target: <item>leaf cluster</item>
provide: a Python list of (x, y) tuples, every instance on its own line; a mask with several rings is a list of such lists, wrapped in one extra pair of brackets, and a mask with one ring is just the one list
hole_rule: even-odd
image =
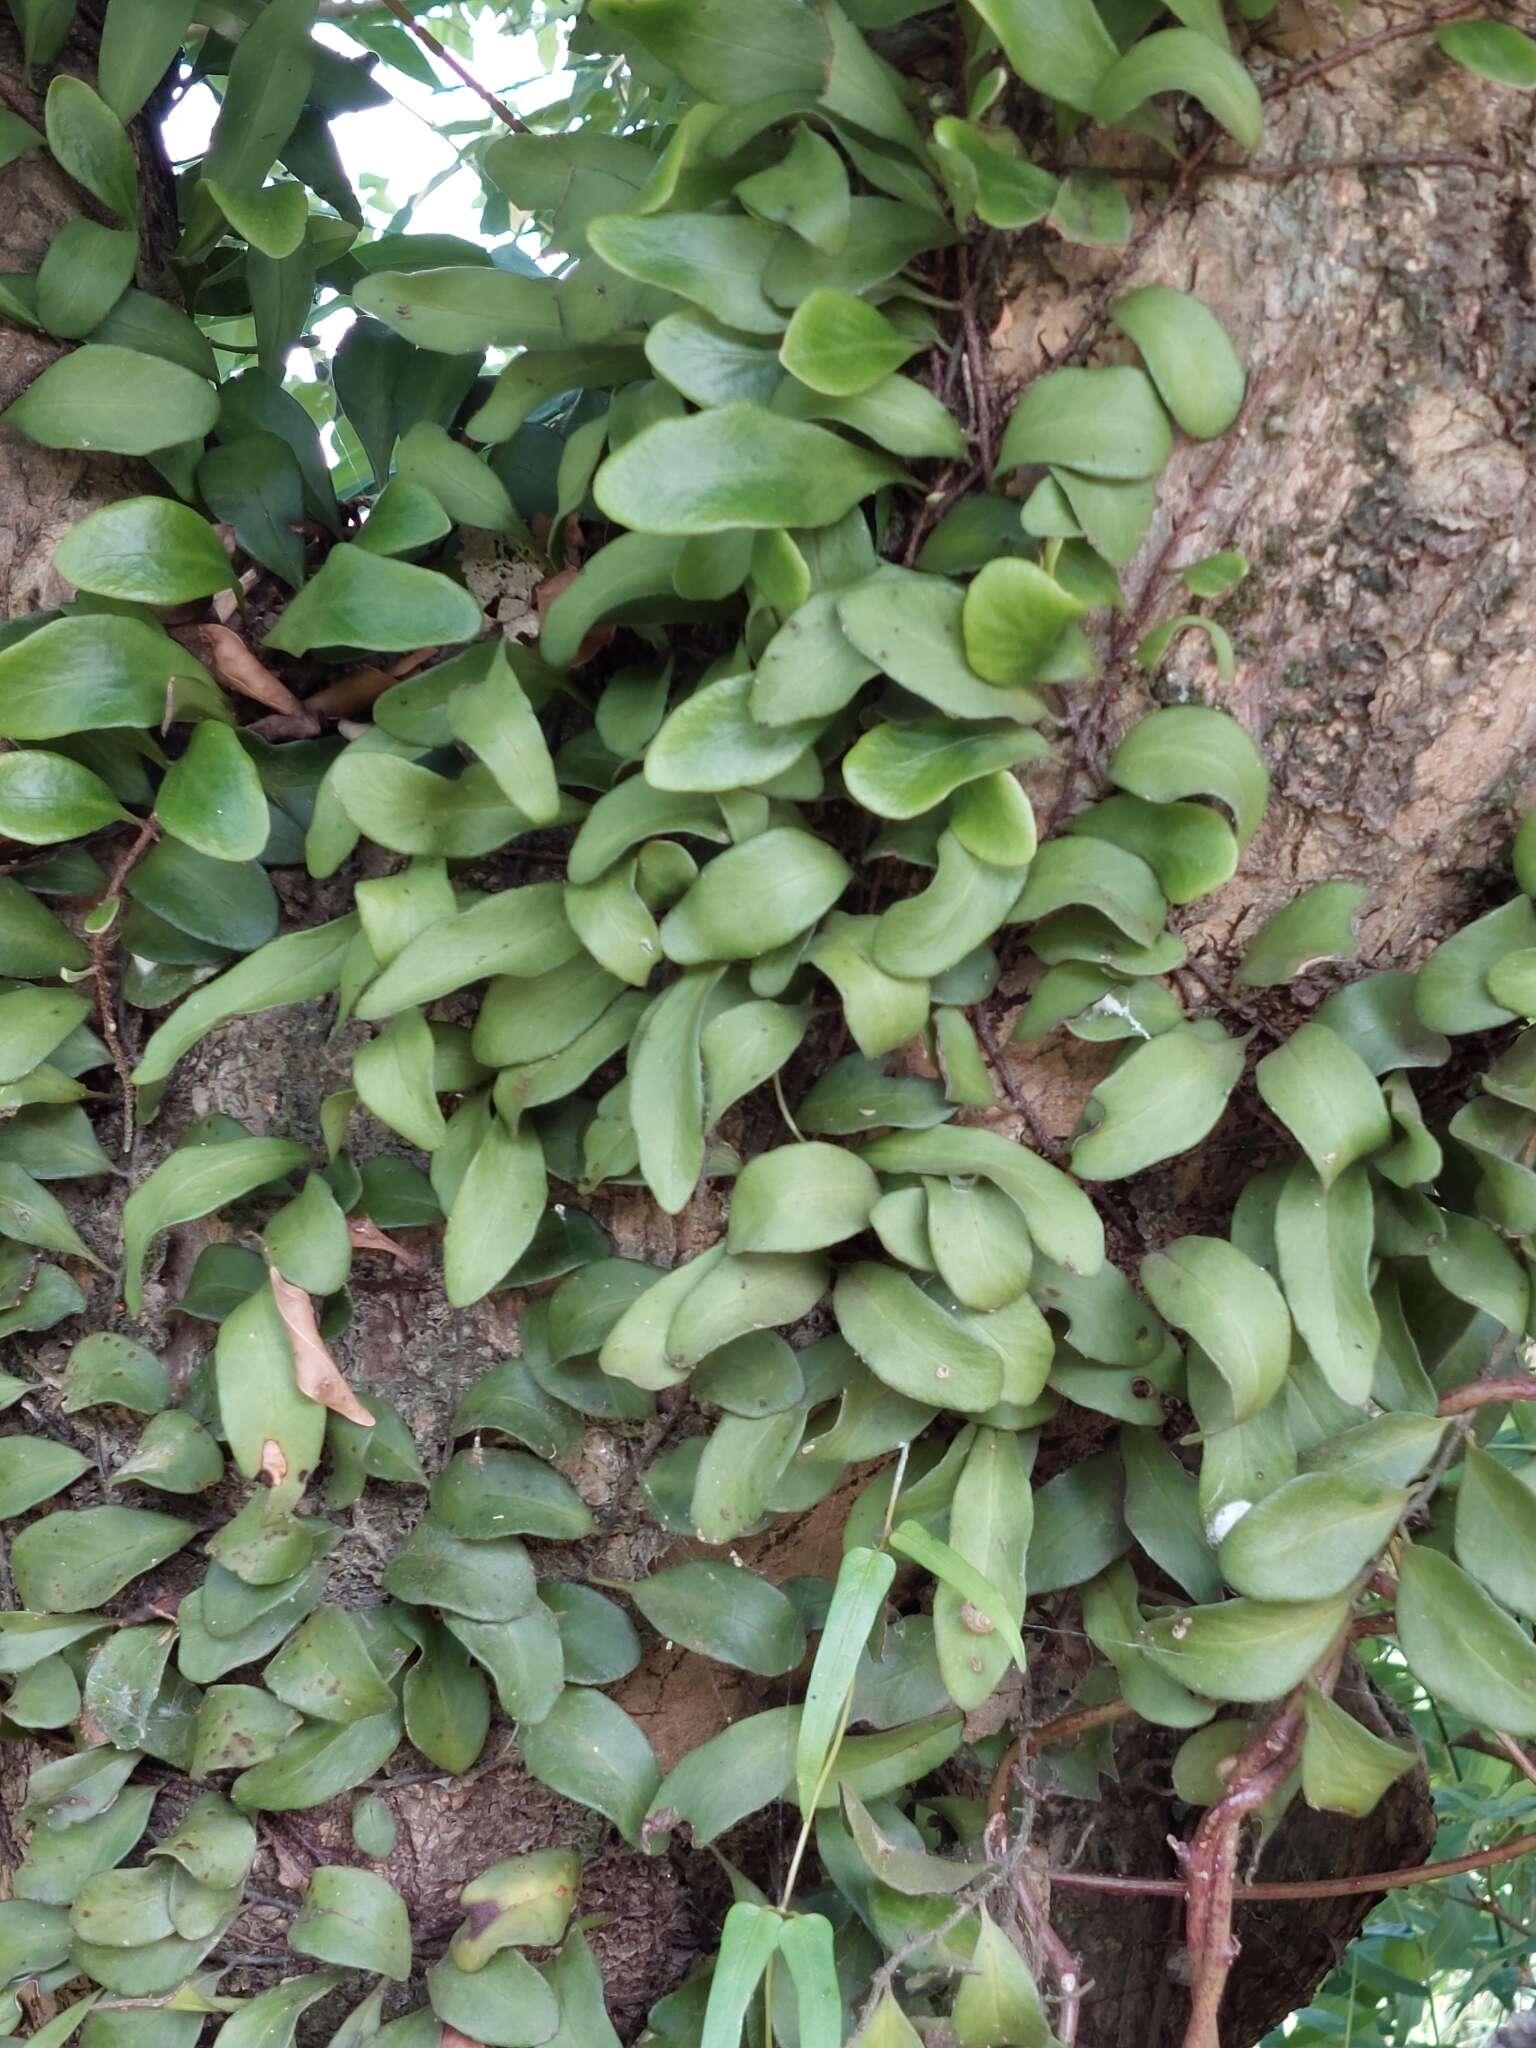
[[(1163, 619), (1135, 652), (1153, 670), (1191, 624), (1205, 636), (1216, 685), (1131, 727), (1094, 803), (1043, 835), (1035, 811), (1181, 447), (1234, 428), (1247, 376), (1221, 323), (1190, 293), (1147, 285), (1116, 298), (1103, 359), (1051, 369), (1021, 392), (993, 448), (945, 402), (951, 252), (980, 229), (1123, 242), (1130, 212), (1111, 179), (1033, 165), (1005, 115), (1011, 76), (1057, 113), (1173, 139), (1188, 101), (1252, 148), (1261, 102), (1216, 8), (1178, 5), (1176, 27), (1081, 0), (990, 0), (934, 11), (886, 0), (591, 0), (572, 30), (570, 105), (478, 151), (492, 202), (537, 224), (541, 256), (365, 226), (326, 124), (383, 93), (369, 66), (316, 41), (314, 0), (228, 0), (194, 38), (180, 0), (109, 0), (98, 88), (58, 70), (40, 133), (9, 116), (0, 154), (46, 147), (90, 202), (30, 276), (3, 279), (5, 316), (69, 345), (5, 414), (42, 447), (148, 457), (164, 488), (92, 512), (56, 549), (71, 601), (0, 629), (0, 832), (27, 852), (0, 897), (0, 1331), (47, 1332), (86, 1306), (69, 1264), (94, 1257), (50, 1186), (111, 1171), (85, 1104), (111, 1053), (80, 987), (117, 958), (125, 1004), (153, 1018), (130, 1076), (146, 1126), (188, 1051), (231, 1021), (328, 999), (356, 1049), (312, 1145), (209, 1116), (135, 1181), (122, 1210), (125, 1311), (136, 1319), (162, 1232), (223, 1215), (176, 1305), (212, 1342), (183, 1390), (138, 1337), (99, 1328), (74, 1341), (58, 1383), (6, 1375), (0, 1491), (19, 1608), (0, 1617), (5, 1727), (72, 1744), (31, 1773), (28, 1853), (0, 1910), (0, 1984), (96, 1987), (33, 2038), (108, 2044), (284, 2041), (345, 1971), (380, 1978), (333, 2041), (600, 2044), (614, 2039), (576, 1905), (582, 1859), (557, 1847), (481, 1872), (414, 2012), (383, 2025), (384, 1990), (416, 1970), (406, 1903), (377, 1869), (318, 1870), (287, 1933), (320, 1968), (243, 2002), (218, 1994), (220, 1944), (242, 1910), (259, 1815), (353, 1795), (358, 1852), (390, 1856), (389, 1764), (404, 1739), (444, 1773), (470, 1772), (502, 1715), (526, 1771), (652, 1855), (683, 1831), (702, 1846), (775, 1801), (798, 1810), (799, 1838), (777, 1897), (736, 1867), (718, 1957), (654, 2009), (649, 2040), (720, 2048), (753, 2037), (890, 2048), (941, 2022), (964, 2048), (1037, 2048), (1051, 2021), (994, 1895), (982, 1788), (1007, 1744), (965, 1726), (1030, 1653), (1031, 1601), (1069, 1596), (1097, 1658), (1080, 1697), (1179, 1731), (1178, 1796), (1201, 1807), (1271, 1702), (1306, 1702), (1293, 1799), (1360, 1817), (1418, 1760), (1329, 1697), (1339, 1644), (1381, 1622), (1437, 1712), (1536, 1737), (1536, 1472), (1523, 1431), (1476, 1444), (1440, 1410), (1527, 1338), (1536, 1236), (1536, 844), (1515, 843), (1516, 894), (1407, 971), (1356, 978), (1268, 1048), (1186, 1000), (1172, 912), (1223, 887), (1263, 823), (1269, 773), (1220, 693), (1236, 650), (1207, 610)], [(464, 1391), (435, 1471), (388, 1400), (340, 1370), (355, 1252), (437, 1225), (449, 1303), (521, 1297), (520, 1350)], [(1247, 1075), (1295, 1151), (1250, 1181), (1223, 1236), (1176, 1237), (1127, 1274), (1109, 1261), (1094, 1190), (1195, 1150)], [(640, 1488), (662, 1532), (716, 1548), (601, 1592), (579, 1575), (595, 1514), (563, 1471), (589, 1419), (644, 1426), (680, 1387), (700, 1425), (649, 1459)], [(181, 307), (138, 290), (133, 121), (178, 55), (221, 95), (208, 152), (179, 179)], [(1001, 1130), (989, 1026), (1003, 965), (1031, 973), (1014, 1040), (1070, 1033), (1110, 1052), (1059, 1163)], [(797, 1695), (740, 1719), (662, 1772), (643, 1727), (608, 1692), (644, 1654), (631, 1609), (658, 1638)], [(1361, 890), (1333, 880), (1288, 903), (1247, 949), (1239, 982), (1266, 991), (1351, 951)], [(342, 1521), (374, 1485), (415, 1489), (424, 1508), (366, 1610), (327, 1597)], [(728, 1197), (721, 1240), (669, 1269), (616, 1255), (601, 1219), (615, 1189), (678, 1217), (709, 1187)], [(853, 1483), (840, 1572), (778, 1586), (731, 1548)], [(356, 312), (333, 368), (344, 468), (282, 376), (289, 352), (332, 298)], [(908, 17), (964, 52), (934, 111), (880, 50)], [(469, 563), (486, 546), (532, 569), (538, 598), (521, 632), (488, 625)], [(1106, 1449), (1031, 1486), (1040, 1435), (1065, 1405), (1107, 1419)], [(1483, 75), (1528, 86), (1517, 30), (1456, 23), (1441, 45)], [(1425, 1114), (1413, 1082), (1489, 1031), (1493, 1061), (1457, 1108)], [(344, 915), (283, 929), (272, 869), (353, 883)], [(71, 23), (68, 0), (12, 0), (31, 65), (53, 65)], [(66, 1419), (102, 1407), (135, 1417), (132, 1454), (101, 1472)], [(173, 1606), (124, 1596), (197, 1545), (203, 1576)], [(1183, 570), (1190, 601), (1216, 605), (1248, 566), (1228, 551)], [(221, 378), (204, 327), (247, 322), (251, 359)], [(1085, 1796), (1112, 1762), (1104, 1730), (1060, 1766)], [(166, 1768), (206, 1787), (167, 1831), (155, 1813)]]

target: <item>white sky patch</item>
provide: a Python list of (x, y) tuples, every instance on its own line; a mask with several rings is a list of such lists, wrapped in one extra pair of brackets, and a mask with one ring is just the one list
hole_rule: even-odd
[[(470, 89), (457, 85), (441, 60), (424, 51), (425, 61), (446, 83), (440, 92), (378, 59), (374, 75), (392, 103), (339, 116), (330, 124), (339, 155), (359, 197), (372, 234), (388, 232), (397, 214), (421, 193), (404, 231), (422, 234), (448, 234), (486, 246), (507, 238), (481, 232), (482, 180), (450, 131), (459, 123), (473, 124), (477, 141), (489, 120), (500, 130), (483, 101)], [(507, 35), (493, 9), (485, 9), (471, 23), (474, 54), (463, 62), (484, 87), (524, 114), (553, 103), (568, 91), (568, 81), (561, 65), (547, 69), (535, 31)], [(217, 94), (199, 81), (175, 105), (163, 126), (164, 145), (177, 167), (205, 153), (219, 106)], [(328, 352), (335, 352), (354, 317), (349, 305), (333, 305), (311, 323)], [(316, 38), (347, 57), (369, 53), (337, 23), (319, 23)], [(310, 351), (298, 348), (289, 358), (288, 379), (309, 382), (317, 376)]]
[[(413, 213), (409, 229), (422, 233), (447, 233), (486, 243), (479, 229), (479, 179), (471, 167), (454, 172), (461, 155), (453, 137), (438, 132), (459, 122), (484, 123), (489, 111), (475, 93), (454, 83), (442, 61), (424, 52), (427, 62), (448, 83), (437, 93), (380, 60), (375, 76), (392, 97), (392, 104), (339, 116), (331, 125), (338, 151), (376, 230), (436, 178), (449, 174)], [(492, 10), (486, 10), (471, 24), (475, 50), (466, 65), (487, 88), (524, 114), (562, 98), (568, 87), (561, 69), (545, 69), (535, 32), (506, 35)], [(181, 163), (204, 152), (219, 104), (211, 89), (199, 83), (178, 102), (163, 127), (172, 161)], [(364, 50), (335, 23), (320, 23), (316, 38), (348, 57)]]

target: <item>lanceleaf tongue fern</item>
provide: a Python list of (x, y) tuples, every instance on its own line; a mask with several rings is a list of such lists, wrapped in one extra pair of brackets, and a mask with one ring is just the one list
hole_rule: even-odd
[[(406, 71), (463, 70), (468, 14), (311, 1), (107, 0), (96, 84), (79, 75), (71, 0), (11, 0), (43, 125), (0, 113), (3, 162), (45, 149), (103, 219), (63, 225), (36, 271), (0, 278), (0, 312), (56, 341), (4, 420), (42, 449), (148, 458), (142, 488), (63, 533), (53, 563), (70, 599), (0, 628), (0, 975), (0, 1331), (63, 1338), (1, 1378), (0, 1492), (16, 1606), (0, 1617), (5, 1733), (33, 1744), (25, 1850), (0, 1909), (0, 2030), (87, 2048), (292, 2042), (346, 1973), (376, 1976), (331, 2043), (615, 2043), (571, 1844), (464, 1871), (462, 1926), (335, 1846), (293, 1893), (287, 1946), (327, 1967), (263, 1989), (239, 1964), (261, 1818), (356, 1797), (355, 1854), (390, 1858), (401, 1741), (455, 1776), (510, 1762), (613, 1827), (635, 1860), (783, 1807), (779, 1836), (740, 1835), (717, 1954), (654, 2007), (655, 2044), (1025, 2048), (1077, 2034), (1096, 1957), (1071, 1955), (1042, 1901), (1021, 1758), (1076, 1741), (1062, 1784), (1094, 1790), (1093, 1732), (1133, 1718), (1163, 1732), (1186, 1827), (1191, 2048), (1216, 2048), (1243, 1815), (1272, 1824), (1290, 1798), (1361, 1818), (1418, 1760), (1334, 1697), (1352, 1640), (1383, 1638), (1433, 1702), (1505, 1745), (1536, 1735), (1536, 1491), (1522, 1422), (1474, 1447), (1471, 1423), (1526, 1398), (1536, 1164), (1536, 827), (1515, 842), (1518, 889), (1410, 971), (1393, 962), (1309, 1009), (1260, 999), (1353, 947), (1365, 892), (1346, 878), (1303, 889), (1250, 943), (1232, 995), (1190, 978), (1171, 911), (1222, 889), (1259, 832), (1270, 792), (1218, 606), (1248, 573), (1235, 549), (1178, 565), (1162, 474), (1239, 429), (1255, 390), (1224, 326), (1190, 291), (1131, 279), (1143, 234), (1112, 178), (1028, 139), (1114, 123), (1184, 151), (1175, 205), (1212, 149), (1260, 146), (1261, 96), (1213, 0), (1157, 12), (1078, 0), (613, 0), (506, 15), (563, 60), (570, 96), (526, 123), (495, 97), (467, 156), (497, 243), (366, 229), (327, 123), (389, 95), (318, 17)], [(465, 1389), (440, 1446), (338, 1361), (360, 1254), (440, 1267), (454, 1309), (520, 1307), (519, 1352)], [(1008, 234), (1132, 248), (1069, 348), (1002, 408), (979, 351), (977, 267)], [(1119, 1184), (1200, 1152), (1250, 1074), (1267, 1123), (1227, 1235), (1137, 1236)], [(324, 1000), (351, 1079), (321, 1099), (295, 1070), (252, 1130), (183, 1089), (184, 1061), (240, 1068), (246, 1018)], [(133, 276), (148, 106), (178, 62), (218, 89), (207, 153), (182, 165), (175, 260)], [(630, 1605), (661, 1639), (744, 1676), (719, 1733), (658, 1760), (628, 1677), (643, 1656)], [(1037, 1131), (990, 1024), (1018, 992), (1018, 1037), (1110, 1044), (1069, 1146)], [(378, 1554), (372, 1599), (329, 1562), (385, 1483), (427, 1493), (413, 1531)], [(101, 1258), (120, 1257), (125, 1318), (165, 1301), (211, 1336), (200, 1365), (102, 1327)], [(1189, 628), (1211, 651), (1209, 702), (1178, 688), (1107, 747), (1127, 677), (1154, 675)], [(1481, 77), (1531, 86), (1533, 45), (1506, 23), (1456, 21), (1440, 48)], [(1014, 1692), (1042, 1626), (1076, 1636), (1079, 1689), (1054, 1720)], [(735, 1547), (822, 1504), (829, 1535), (807, 1576)], [(656, 1569), (615, 1578), (595, 1544), (639, 1498)], [(333, 311), (350, 315), (323, 383), (285, 383), (291, 352)], [(114, 1090), (131, 1140), (116, 1244), (101, 1212)], [(163, 1234), (212, 1217), (196, 1261), (148, 1281)], [(617, 1493), (579, 1455), (589, 1418), (628, 1461)]]

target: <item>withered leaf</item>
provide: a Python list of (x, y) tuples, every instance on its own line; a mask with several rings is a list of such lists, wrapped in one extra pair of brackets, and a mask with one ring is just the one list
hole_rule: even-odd
[(268, 1268), (272, 1289), (293, 1352), (297, 1385), (305, 1395), (352, 1422), (371, 1429), (376, 1418), (358, 1401), (320, 1336), (311, 1295), (284, 1278), (275, 1267)]

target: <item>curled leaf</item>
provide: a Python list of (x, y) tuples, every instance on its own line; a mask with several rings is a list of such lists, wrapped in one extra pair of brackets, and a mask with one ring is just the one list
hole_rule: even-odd
[(292, 1348), (297, 1385), (305, 1395), (348, 1420), (371, 1429), (376, 1419), (356, 1397), (321, 1338), (310, 1294), (285, 1279), (274, 1266), (268, 1271), (274, 1297)]
[(318, 731), (318, 723), (311, 711), (252, 651), (238, 632), (224, 625), (208, 624), (181, 628), (175, 636), (209, 668), (221, 685), (276, 712), (304, 719), (309, 732)]
[(386, 1254), (407, 1267), (415, 1267), (421, 1263), (418, 1255), (389, 1236), (367, 1217), (353, 1217), (348, 1219), (347, 1227), (348, 1239), (353, 1249)]

